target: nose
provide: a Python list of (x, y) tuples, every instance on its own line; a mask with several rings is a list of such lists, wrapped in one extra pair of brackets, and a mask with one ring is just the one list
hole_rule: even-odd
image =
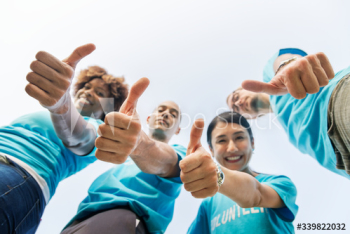
[(241, 106), (243, 103), (242, 104), (241, 99), (238, 99), (235, 103), (236, 106)]
[(92, 93), (91, 89), (85, 91), (86, 96), (91, 97), (92, 96), (91, 91)]
[(168, 112), (170, 111), (167, 110), (163, 111), (162, 116), (164, 118), (168, 118), (170, 113)]
[(229, 152), (234, 152), (238, 151), (238, 150), (234, 142), (232, 141), (234, 140), (230, 140), (229, 143), (227, 150)]

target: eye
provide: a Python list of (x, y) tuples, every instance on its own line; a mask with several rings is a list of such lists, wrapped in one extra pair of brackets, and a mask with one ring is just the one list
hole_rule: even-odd
[(239, 111), (239, 107), (234, 104), (232, 105), (232, 109), (234, 112), (238, 112), (239, 114), (240, 109)]
[(225, 143), (227, 141), (224, 139), (220, 139), (222, 140), (218, 140), (217, 143)]
[(241, 140), (246, 138), (242, 136), (238, 136), (236, 139)]
[(173, 118), (177, 118), (177, 115), (175, 114), (171, 114)]
[(104, 94), (100, 92), (97, 92), (97, 95), (101, 97), (104, 97)]

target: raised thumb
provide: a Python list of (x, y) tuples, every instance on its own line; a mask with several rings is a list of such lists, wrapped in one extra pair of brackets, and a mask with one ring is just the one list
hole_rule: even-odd
[(144, 92), (147, 88), (150, 82), (148, 78), (141, 78), (133, 84), (130, 90), (126, 99), (123, 103), (119, 111), (121, 113), (127, 114), (127, 115), (131, 116), (136, 108), (137, 104), (137, 102), (140, 97)]
[(74, 69), (80, 60), (88, 55), (93, 52), (96, 48), (96, 47), (94, 44), (91, 43), (77, 47), (72, 53), (72, 54), (62, 61), (69, 65)]
[(189, 144), (187, 148), (186, 156), (192, 153), (198, 148), (201, 146), (201, 138), (204, 126), (204, 120), (202, 119), (197, 119), (192, 126), (190, 136), (190, 140)]

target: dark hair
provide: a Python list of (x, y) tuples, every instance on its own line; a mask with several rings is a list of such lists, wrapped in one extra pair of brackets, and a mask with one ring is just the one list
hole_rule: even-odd
[[(118, 111), (123, 103), (127, 97), (128, 93), (128, 86), (125, 82), (124, 77), (115, 77), (112, 75), (107, 73), (107, 71), (101, 67), (97, 66), (91, 66), (86, 69), (82, 70), (76, 78), (77, 80), (74, 86), (74, 96), (82, 88), (83, 88), (85, 84), (96, 78), (102, 79), (108, 86), (112, 97), (114, 98), (114, 111)], [(104, 120), (105, 114), (103, 114), (101, 119)]]
[(207, 142), (212, 149), (212, 145), (211, 138), (212, 132), (216, 126), (219, 122), (228, 123), (235, 123), (240, 125), (246, 129), (247, 130), (250, 137), (251, 141), (253, 140), (253, 134), (250, 125), (245, 117), (240, 114), (236, 112), (231, 111), (225, 112), (218, 115), (212, 120), (208, 127), (207, 132)]

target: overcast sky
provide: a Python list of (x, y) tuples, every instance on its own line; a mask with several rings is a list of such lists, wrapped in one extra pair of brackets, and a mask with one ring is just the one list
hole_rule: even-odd
[[(228, 110), (225, 103), (227, 95), (246, 79), (262, 80), (262, 70), (267, 60), (280, 48), (295, 47), (303, 49), (309, 53), (326, 52), (336, 72), (350, 65), (350, 1), (295, 1), (267, 0), (225, 1), (130, 1), (61, 0), (41, 1), (12, 0), (0, 2), (0, 41), (2, 80), (0, 91), (2, 114), (0, 118), (0, 125), (5, 125), (22, 115), (43, 109), (37, 101), (27, 96), (24, 90), (29, 66), (37, 51), (44, 50), (61, 59), (69, 55), (76, 47), (86, 43), (94, 43), (98, 49), (79, 63), (77, 70), (83, 69), (90, 65), (100, 65), (116, 76), (123, 75), (129, 85), (142, 77), (149, 77), (151, 84), (139, 101), (138, 109), (147, 132), (145, 121), (147, 116), (160, 101), (171, 100), (177, 102), (187, 116), (183, 120), (181, 133), (170, 141), (187, 146), (189, 139), (189, 130), (193, 119), (200, 117), (205, 118), (206, 124), (218, 113)], [(256, 147), (251, 163), (253, 169), (260, 172), (285, 175), (291, 178), (298, 190), (297, 204), (301, 207), (294, 223), (344, 223), (350, 229), (350, 211), (349, 207), (350, 181), (324, 169), (312, 158), (297, 151), (289, 142), (284, 132), (274, 120), (273, 114), (252, 123)], [(48, 205), (37, 234), (58, 233), (74, 215), (81, 200), (85, 198), (89, 186), (94, 179), (113, 165), (98, 161), (81, 172), (61, 182), (55, 195)], [(176, 202), (174, 217), (166, 233), (171, 234), (185, 233), (196, 214), (201, 200), (194, 199), (184, 189)], [(204, 136), (201, 142), (208, 148)]]

